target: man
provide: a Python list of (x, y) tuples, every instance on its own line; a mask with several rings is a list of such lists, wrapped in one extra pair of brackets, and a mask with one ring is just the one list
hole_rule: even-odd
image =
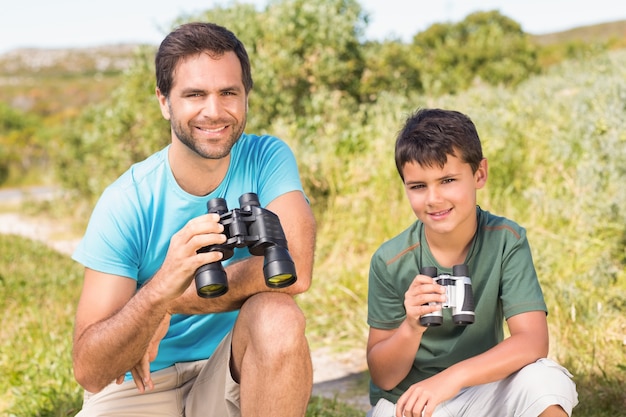
[[(156, 93), (163, 116), (171, 123), (171, 144), (128, 170), (104, 192), (94, 210), (87, 231), (73, 258), (85, 266), (84, 285), (76, 313), (73, 356), (75, 378), (86, 390), (81, 416), (120, 415), (175, 416), (304, 416), (312, 387), (312, 361), (305, 336), (305, 318), (292, 297), (310, 287), (315, 243), (315, 222), (301, 185), (294, 156), (284, 142), (274, 137), (244, 134), (249, 94), (253, 84), (248, 56), (242, 43), (227, 29), (207, 22), (181, 25), (164, 39), (155, 58), (157, 86)], [(224, 261), (229, 290), (217, 298), (198, 297), (193, 276), (200, 266), (222, 260), (221, 252), (198, 250), (227, 240), (218, 214), (207, 214), (206, 202), (214, 198), (225, 198), (229, 208), (238, 207), (238, 196), (252, 192), (258, 195), (261, 206), (279, 216), (296, 269), (297, 281), (283, 289), (270, 289), (265, 285), (262, 256), (251, 256), (245, 248), (236, 249), (234, 257)]]

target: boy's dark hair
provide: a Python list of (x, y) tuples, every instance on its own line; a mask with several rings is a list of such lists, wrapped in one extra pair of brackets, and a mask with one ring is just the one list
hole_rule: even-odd
[(483, 157), (481, 143), (475, 125), (468, 116), (456, 111), (437, 109), (420, 109), (408, 118), (403, 128), (398, 135), (395, 147), (395, 158), (396, 166), (402, 180), (404, 181), (403, 168), (406, 163), (415, 162), (421, 166), (431, 167), (435, 165), (443, 167), (447, 161), (448, 155), (456, 156), (464, 162), (469, 164), (475, 173)]
[(249, 57), (242, 42), (229, 30), (221, 26), (211, 23), (194, 22), (181, 25), (165, 37), (160, 46), (155, 58), (155, 66), (157, 86), (164, 97), (169, 97), (173, 82), (173, 74), (177, 64), (183, 59), (191, 55), (207, 53), (212, 57), (220, 57), (225, 53), (231, 51), (235, 52), (241, 64), (242, 72), (242, 80), (246, 94), (253, 88)]

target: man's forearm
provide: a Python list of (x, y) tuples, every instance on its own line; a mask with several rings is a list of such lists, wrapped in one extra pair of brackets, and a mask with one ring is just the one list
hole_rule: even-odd
[(130, 299), (124, 307), (106, 319), (91, 325), (79, 335), (75, 335), (73, 355), (74, 370), (77, 381), (87, 390), (91, 392), (98, 392), (118, 377), (131, 369), (141, 360), (145, 353), (152, 337), (166, 313), (167, 303), (157, 299), (150, 290), (150, 286), (146, 285)]
[(250, 296), (257, 293), (270, 290), (265, 284), (263, 276), (263, 257), (252, 256), (243, 260), (234, 263), (225, 268), (228, 281), (228, 291), (224, 294), (220, 296), (212, 298), (203, 298), (198, 295), (196, 289), (194, 280), (184, 294), (171, 302), (167, 312), (174, 314), (207, 314), (231, 311), (239, 309)]

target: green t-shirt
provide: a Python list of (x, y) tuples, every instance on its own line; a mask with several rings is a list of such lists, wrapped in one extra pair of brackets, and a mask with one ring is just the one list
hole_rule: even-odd
[[(475, 306), (475, 322), (467, 326), (455, 326), (452, 322), (450, 309), (443, 309), (444, 324), (440, 326), (429, 328), (424, 334), (410, 372), (400, 384), (390, 391), (381, 390), (372, 383), (370, 387), (370, 400), (373, 405), (382, 397), (394, 402), (413, 384), (432, 376), (458, 362), (485, 352), (503, 340), (503, 320), (520, 313), (532, 311), (547, 311), (541, 288), (535, 270), (530, 249), (524, 228), (505, 218), (496, 216), (477, 207), (478, 228), (465, 261), (469, 268)], [(427, 245), (422, 221), (416, 221), (410, 227), (394, 238), (382, 244), (372, 257), (369, 276), (368, 303), (368, 324), (373, 328), (389, 330), (398, 328), (405, 318), (404, 294), (422, 266), (435, 266), (440, 274), (452, 274), (451, 268), (445, 268), (438, 264)]]

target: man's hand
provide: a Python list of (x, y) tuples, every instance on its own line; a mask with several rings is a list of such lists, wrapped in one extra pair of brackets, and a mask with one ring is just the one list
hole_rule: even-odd
[(146, 285), (150, 285), (165, 299), (172, 300), (182, 295), (190, 285), (198, 268), (205, 264), (220, 261), (223, 255), (220, 251), (197, 253), (198, 250), (205, 246), (224, 243), (227, 237), (223, 234), (224, 228), (219, 221), (220, 215), (213, 213), (199, 216), (191, 220), (170, 239), (170, 244), (164, 261), (160, 269)]
[[(138, 364), (134, 368), (130, 370), (134, 381), (139, 391), (143, 393), (147, 390), (151, 390), (155, 388), (150, 374), (150, 363), (156, 359), (160, 342), (166, 334), (169, 328), (171, 316), (170, 314), (166, 314), (150, 342), (146, 353)], [(118, 385), (123, 383), (125, 377), (125, 373), (117, 378), (116, 382)]]

